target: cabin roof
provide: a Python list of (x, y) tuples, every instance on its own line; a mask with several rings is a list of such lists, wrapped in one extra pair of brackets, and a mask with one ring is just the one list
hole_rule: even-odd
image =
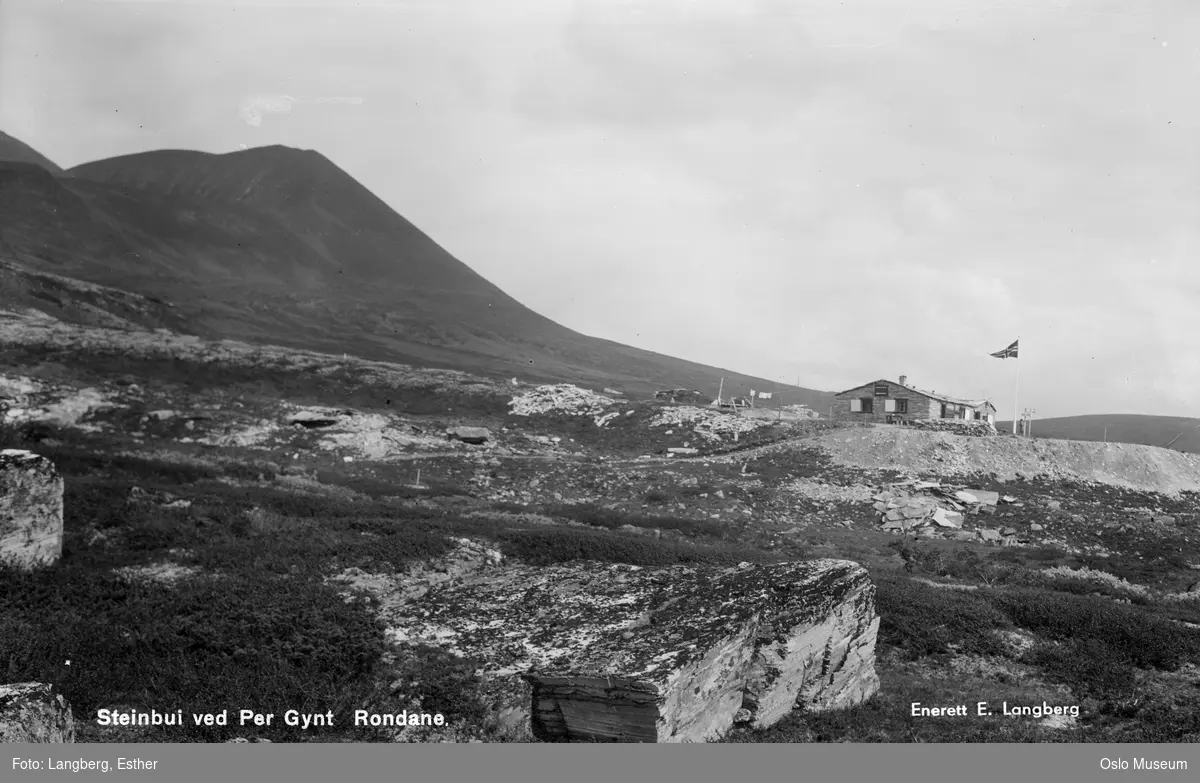
[(970, 400), (921, 389), (886, 379), (880, 379), (865, 383), (834, 394), (838, 396), (879, 383), (884, 382), (900, 387), (916, 394), (947, 403), (964, 405), (975, 408), (989, 406), (995, 411), (995, 407), (987, 399)]

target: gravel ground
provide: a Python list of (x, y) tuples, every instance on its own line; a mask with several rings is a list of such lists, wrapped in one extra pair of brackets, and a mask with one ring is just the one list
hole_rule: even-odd
[(1200, 458), (1194, 455), (1144, 445), (1003, 437), (980, 438), (881, 426), (872, 428), (837, 431), (820, 436), (815, 440), (838, 464), (868, 469), (886, 469), (914, 475), (929, 474), (956, 476), (991, 473), (1004, 480), (1041, 475), (1051, 479), (1091, 481), (1120, 487), (1171, 494), (1200, 490)]

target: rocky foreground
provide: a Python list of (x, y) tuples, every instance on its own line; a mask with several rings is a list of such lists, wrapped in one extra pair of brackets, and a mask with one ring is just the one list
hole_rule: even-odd
[(760, 566), (645, 568), (627, 565), (583, 563), (551, 568), (504, 567), (457, 582), (446, 582), (409, 601), (384, 601), (391, 636), (397, 642), (435, 645), (483, 664), (494, 689), (497, 715), (520, 715), (535, 738), (546, 741), (703, 742), (719, 738), (737, 723), (768, 728), (800, 705), (815, 711), (855, 705), (876, 693), (875, 641), (879, 623), (874, 604), (874, 587), (862, 566), (847, 561), (817, 560)]

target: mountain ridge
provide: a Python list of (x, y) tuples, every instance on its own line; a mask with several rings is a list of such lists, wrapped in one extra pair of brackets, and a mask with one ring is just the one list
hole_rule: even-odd
[[(516, 375), (545, 382), (574, 382), (640, 392), (658, 388), (689, 387), (715, 395), (722, 376), (729, 394), (773, 385), (772, 380), (689, 361), (578, 333), (528, 308), (469, 267), (319, 152), (274, 145), (221, 153), (163, 149), (113, 157), (57, 172), (0, 162), (0, 207), (9, 217), (0, 228), (0, 252), (31, 273), (59, 275), (171, 304), (179, 325), (203, 337), (232, 337), (496, 375)], [(831, 393), (788, 386), (787, 401), (826, 409)]]
[(62, 168), (30, 146), (0, 130), (0, 162), (13, 162), (34, 164), (55, 174), (64, 173)]

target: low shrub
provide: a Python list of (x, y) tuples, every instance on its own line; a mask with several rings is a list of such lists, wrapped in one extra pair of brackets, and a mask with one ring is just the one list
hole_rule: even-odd
[(883, 575), (875, 578), (877, 589), (877, 610), (881, 620), (878, 640), (904, 650), (912, 658), (955, 651), (978, 654), (1001, 654), (1004, 647), (995, 631), (1012, 626), (1008, 619), (977, 593), (944, 589), (922, 584), (902, 577)]
[(1059, 642), (1040, 642), (1026, 653), (1026, 661), (1039, 667), (1048, 678), (1069, 685), (1077, 696), (1099, 698), (1117, 698), (1131, 693), (1136, 683), (1135, 666), (1129, 655), (1095, 638), (1065, 639)]
[(905, 569), (910, 573), (919, 571), (953, 579), (975, 581), (990, 585), (1012, 583), (1020, 580), (1020, 568), (1010, 564), (997, 562), (985, 558), (975, 550), (964, 547), (960, 547), (952, 553), (947, 553), (944, 549), (899, 539), (889, 544), (905, 562)]
[(549, 565), (579, 560), (588, 560), (644, 566), (668, 566), (678, 564), (712, 564), (731, 565), (742, 561), (761, 562), (772, 560), (759, 551), (729, 547), (699, 546), (681, 542), (665, 541), (637, 535), (623, 535), (605, 532), (566, 528), (558, 529), (501, 531), (498, 536), (504, 555), (535, 565)]
[[(365, 610), (345, 602), (333, 591), (317, 583), (259, 573), (194, 579), (167, 588), (128, 582), (117, 576), (66, 567), (32, 575), (0, 568), (0, 662), (6, 663), (8, 680), (50, 682), (68, 699), (77, 715), (93, 718), (96, 710), (121, 705), (147, 709), (215, 712), (245, 708), (281, 714), (288, 709), (313, 712), (346, 711), (368, 696), (372, 673), (384, 648), (382, 630)], [(221, 741), (238, 730), (234, 727), (201, 727), (185, 725), (184, 729), (160, 728), (159, 741)], [(302, 739), (301, 730), (278, 726), (274, 736), (280, 739)]]
[(1092, 640), (1102, 643), (1142, 668), (1174, 670), (1187, 660), (1200, 662), (1200, 630), (1189, 628), (1173, 621), (1156, 608), (1121, 604), (1106, 598), (1075, 595), (1030, 588), (992, 591), (988, 598), (992, 604), (1016, 625), (1026, 628), (1049, 640)]

